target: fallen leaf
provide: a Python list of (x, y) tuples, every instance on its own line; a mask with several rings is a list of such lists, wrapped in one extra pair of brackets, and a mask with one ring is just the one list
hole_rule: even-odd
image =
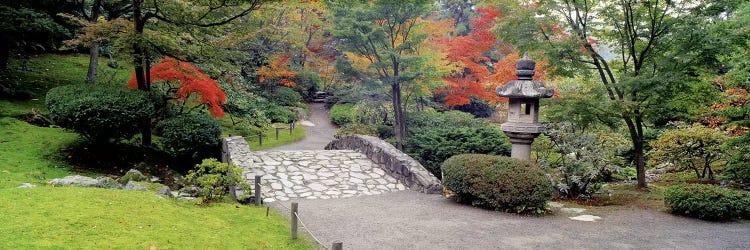
[(7, 170), (3, 170), (2, 173), (6, 173), (8, 174), (11, 173)]
[(150, 250), (157, 250), (157, 247), (153, 245), (151, 245), (149, 249)]

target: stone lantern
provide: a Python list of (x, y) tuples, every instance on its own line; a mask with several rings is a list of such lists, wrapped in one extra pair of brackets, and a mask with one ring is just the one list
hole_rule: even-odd
[(553, 96), (555, 90), (546, 88), (543, 82), (531, 80), (534, 74), (535, 62), (530, 60), (525, 53), (523, 58), (517, 62), (516, 74), (519, 80), (513, 80), (509, 82), (504, 86), (499, 87), (495, 90), (499, 96), (509, 98), (508, 115), (508, 121), (502, 124), (501, 128), (509, 138), (512, 144), (511, 157), (519, 159), (530, 159), (531, 147), (532, 142), (542, 131), (542, 126), (538, 123), (539, 101), (540, 98), (548, 98)]

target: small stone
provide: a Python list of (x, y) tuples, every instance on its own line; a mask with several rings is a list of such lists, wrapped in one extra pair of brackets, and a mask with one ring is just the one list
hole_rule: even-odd
[(282, 189), (282, 185), (280, 183), (274, 182), (275, 183), (271, 183), (271, 188), (275, 190), (279, 190)]
[(318, 178), (318, 176), (311, 174), (303, 174), (303, 178), (306, 180), (317, 180)]
[(348, 180), (352, 183), (360, 184), (363, 184), (364, 182), (363, 180), (353, 177)]
[(593, 222), (594, 222), (601, 219), (601, 217), (592, 215), (578, 215), (580, 216), (570, 217), (569, 218), (569, 219), (578, 221)]
[(33, 188), (37, 186), (30, 183), (24, 183), (17, 187), (18, 188)]
[(315, 191), (322, 191), (327, 189), (327, 187), (319, 183), (313, 183), (307, 186), (309, 187), (309, 188)]

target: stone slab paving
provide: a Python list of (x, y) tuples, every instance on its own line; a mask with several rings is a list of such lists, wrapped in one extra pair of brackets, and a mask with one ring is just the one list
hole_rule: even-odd
[(301, 151), (264, 151), (252, 152), (246, 164), (239, 164), (243, 169), (243, 175), (250, 185), (254, 185), (254, 176), (262, 175), (261, 188), (264, 202), (285, 201), (292, 199), (326, 199), (354, 197), (364, 195), (374, 195), (404, 190), (408, 188), (391, 176), (361, 153), (350, 150), (303, 150)]

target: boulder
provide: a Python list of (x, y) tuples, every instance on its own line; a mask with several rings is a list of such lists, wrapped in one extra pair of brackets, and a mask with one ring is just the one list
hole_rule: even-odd
[(172, 198), (173, 196), (171, 189), (167, 186), (166, 185), (162, 185), (162, 187), (156, 191), (156, 193), (164, 196)]
[(128, 181), (126, 185), (122, 188), (125, 190), (132, 190), (145, 191), (149, 191), (149, 189), (148, 188), (136, 183), (132, 181)]
[(136, 181), (134, 182), (142, 181), (146, 181), (150, 180), (143, 174), (139, 171), (135, 169), (130, 169), (127, 173), (118, 179), (118, 182), (122, 184), (126, 184), (131, 181)]
[(122, 184), (121, 186), (118, 182), (113, 179), (109, 177), (101, 176), (102, 177), (97, 177), (96, 180), (99, 181), (100, 186), (99, 187), (105, 188), (109, 188), (118, 189), (122, 188)]
[(50, 181), (47, 183), (53, 186), (69, 186), (90, 187), (101, 187), (103, 186), (101, 181), (90, 177), (83, 176), (77, 175), (72, 176), (68, 176), (61, 178), (57, 178)]

